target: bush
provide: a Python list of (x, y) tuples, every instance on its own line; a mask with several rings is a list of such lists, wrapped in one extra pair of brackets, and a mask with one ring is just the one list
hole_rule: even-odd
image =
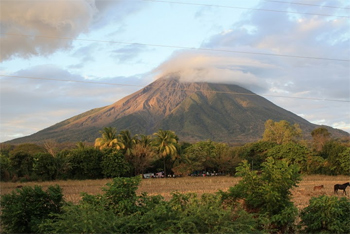
[(310, 198), (310, 205), (303, 209), (300, 216), (301, 218), (301, 225), (303, 225), (303, 232), (308, 233), (345, 233), (349, 233), (350, 229), (350, 199), (343, 197), (339, 199), (334, 196), (329, 197), (329, 196), (322, 195), (322, 196)]
[(66, 157), (66, 161), (65, 163), (69, 165), (69, 174), (68, 178), (75, 179), (97, 179), (102, 178), (102, 170), (100, 164), (103, 154), (100, 150), (92, 148), (76, 149), (70, 151)]
[(291, 165), (285, 160), (275, 160), (272, 158), (267, 158), (267, 161), (262, 164), (262, 171), (260, 175), (258, 175), (257, 171), (251, 171), (248, 163), (245, 159), (242, 164), (237, 169), (237, 175), (242, 176), (242, 180), (235, 186), (230, 188), (228, 192), (221, 192), (224, 200), (229, 204), (236, 204), (234, 203), (242, 199), (247, 211), (252, 213), (256, 213), (264, 219), (268, 218), (271, 223), (264, 228), (271, 232), (277, 229), (283, 231), (281, 232), (289, 231), (295, 228), (293, 224), (297, 214), (297, 209), (291, 201), (291, 194), (290, 189), (297, 186), (297, 184), (300, 180), (299, 167), (295, 165)]
[(137, 198), (136, 191), (141, 180), (141, 177), (133, 177), (131, 178), (114, 178), (112, 182), (107, 184), (108, 187), (101, 189), (105, 192), (104, 196), (106, 199), (106, 205), (105, 203), (106, 208), (111, 210), (117, 214), (129, 214), (133, 213), (137, 210), (137, 206), (136, 202)]
[(46, 220), (45, 222), (40, 225), (40, 229), (41, 233), (115, 233), (115, 223), (117, 219), (114, 213), (110, 211), (105, 210), (103, 206), (97, 206), (92, 204), (85, 203), (77, 205), (68, 205), (63, 207), (61, 214), (55, 215), (55, 219)]
[(106, 192), (101, 195), (90, 195), (84, 194), (81, 202), (77, 205), (68, 205), (63, 208), (63, 213), (55, 215), (55, 219), (48, 220), (40, 226), (42, 232), (47, 233), (160, 233), (259, 233), (257, 229), (257, 223), (253, 216), (242, 209), (236, 207), (232, 208), (223, 206), (221, 200), (221, 196), (216, 194), (207, 194), (198, 199), (195, 194), (187, 194), (173, 193), (171, 200), (167, 202), (160, 196), (148, 196), (145, 193), (140, 196), (136, 195), (137, 186), (140, 181), (140, 177), (132, 178), (116, 178), (102, 190)]
[(63, 196), (61, 188), (57, 185), (55, 186), (50, 186), (45, 192), (38, 186), (32, 187), (26, 186), (20, 189), (17, 189), (10, 194), (3, 195), (1, 198), (1, 202), (2, 212), (0, 217), (2, 226), (5, 232), (14, 233), (39, 233), (39, 225), (45, 221), (45, 220), (50, 218), (50, 214), (56, 213), (56, 214), (61, 212), (61, 208), (63, 204)]

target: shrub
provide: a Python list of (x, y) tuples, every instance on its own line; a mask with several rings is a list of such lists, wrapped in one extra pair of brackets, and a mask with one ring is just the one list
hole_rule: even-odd
[(238, 201), (243, 199), (246, 210), (252, 213), (257, 213), (263, 218), (267, 217), (270, 221), (270, 224), (266, 227), (269, 231), (273, 231), (277, 229), (283, 231), (287, 231), (294, 228), (293, 224), (297, 214), (297, 209), (291, 201), (291, 194), (290, 189), (297, 186), (297, 184), (300, 180), (299, 167), (295, 165), (291, 165), (285, 160), (275, 160), (272, 158), (267, 158), (267, 161), (262, 164), (262, 171), (260, 175), (255, 171), (250, 170), (250, 166), (246, 160), (237, 168), (237, 175), (242, 176), (242, 180), (235, 186), (230, 188), (228, 192), (221, 192), (224, 200), (228, 203), (234, 204)]
[(63, 213), (55, 215), (55, 219), (50, 219), (46, 221), (40, 225), (40, 232), (43, 233), (115, 233), (116, 231), (114, 228), (117, 219), (114, 213), (110, 211), (105, 210), (103, 206), (97, 206), (92, 204), (84, 203), (77, 205), (67, 205), (62, 208)]
[(76, 179), (95, 179), (102, 178), (102, 170), (100, 164), (103, 154), (100, 150), (92, 148), (85, 148), (83, 149), (75, 149), (70, 151), (66, 158), (66, 162), (69, 166), (69, 171), (70, 173), (69, 178)]
[(329, 197), (329, 196), (322, 195), (322, 196), (310, 198), (310, 205), (303, 209), (300, 216), (301, 218), (301, 224), (303, 227), (303, 232), (310, 233), (349, 233), (350, 229), (350, 199), (343, 197), (339, 199), (334, 196)]
[(141, 180), (141, 177), (134, 177), (130, 178), (114, 178), (112, 182), (107, 184), (107, 187), (101, 189), (105, 192), (104, 196), (106, 200), (106, 205), (105, 203), (106, 208), (111, 210), (117, 214), (129, 214), (134, 213), (137, 209), (136, 201), (137, 199), (136, 191)]
[(61, 188), (57, 185), (55, 186), (50, 186), (45, 192), (38, 186), (32, 187), (26, 186), (20, 189), (17, 189), (11, 193), (1, 196), (1, 203), (2, 210), (1, 217), (1, 223), (5, 232), (14, 233), (34, 233), (39, 232), (39, 225), (45, 221), (45, 219), (49, 219), (51, 213), (60, 213), (63, 202), (63, 196)]

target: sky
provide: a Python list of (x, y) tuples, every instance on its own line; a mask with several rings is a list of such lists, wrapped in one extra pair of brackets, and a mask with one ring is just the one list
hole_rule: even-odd
[(91, 109), (109, 105), (149, 84), (158, 78), (174, 73), (180, 74), (183, 81), (202, 81), (240, 85), (271, 101), (277, 105), (302, 117), (312, 123), (330, 126), (350, 132), (350, 2), (340, 0), (201, 0), (15, 0), (0, 0), (0, 119), (1, 127), (0, 142), (29, 135)]

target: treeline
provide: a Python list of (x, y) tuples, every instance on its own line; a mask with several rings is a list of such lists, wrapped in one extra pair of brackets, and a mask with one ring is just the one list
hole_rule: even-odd
[(214, 194), (205, 194), (200, 197), (192, 193), (182, 194), (175, 191), (168, 202), (161, 195), (151, 196), (145, 193), (138, 195), (136, 191), (141, 177), (116, 177), (102, 189), (105, 193), (98, 195), (82, 194), (82, 198), (78, 204), (66, 203), (63, 198), (62, 190), (58, 185), (49, 187), (45, 192), (38, 186), (33, 187), (25, 186), (1, 197), (1, 204), (2, 210), (0, 218), (4, 233), (340, 233), (348, 233), (350, 220), (350, 201), (347, 197), (325, 196), (315, 197), (310, 200), (310, 204), (299, 212), (291, 200), (291, 189), (297, 186), (301, 178), (300, 167), (286, 159), (278, 160), (268, 157), (265, 162), (261, 164), (261, 171), (252, 170), (246, 160), (242, 161), (237, 168), (237, 174), (242, 177), (236, 186), (229, 188), (228, 192), (220, 191)]
[(246, 159), (251, 169), (260, 170), (267, 157), (277, 160), (284, 159), (299, 166), (302, 173), (309, 174), (350, 175), (350, 145), (349, 140), (332, 139), (331, 135), (326, 128), (321, 127), (312, 131), (312, 142), (301, 139), (302, 133), (298, 125), (292, 125), (286, 121), (275, 122), (269, 119), (265, 124), (265, 131), (260, 141), (233, 147), (227, 144), (210, 141), (203, 141), (192, 144), (180, 141), (174, 132), (167, 130), (160, 130), (152, 135), (133, 135), (127, 130), (117, 133), (116, 128), (108, 127), (100, 131), (101, 137), (96, 139), (94, 144), (79, 142), (74, 145), (65, 145), (46, 140), (42, 145), (30, 144), (12, 145), (2, 144), (0, 154), (1, 181), (19, 181), (69, 179), (90, 179), (109, 178), (121, 176), (128, 177), (150, 172), (164, 172), (165, 176), (169, 175), (186, 176), (205, 172), (235, 175), (238, 164)]

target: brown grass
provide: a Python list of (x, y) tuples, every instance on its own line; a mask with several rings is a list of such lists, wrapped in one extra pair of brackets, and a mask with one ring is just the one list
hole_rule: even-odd
[[(187, 192), (197, 193), (199, 197), (204, 193), (213, 193), (219, 190), (226, 191), (228, 188), (237, 184), (240, 179), (233, 177), (221, 176), (223, 177), (189, 177), (179, 178), (157, 179), (143, 179), (137, 193), (146, 192), (150, 195), (162, 195), (166, 200), (170, 199), (172, 192), (177, 191), (181, 193), (189, 193)], [(80, 194), (83, 192), (94, 195), (102, 193), (102, 188), (112, 179), (105, 179), (101, 180), (89, 180), (77, 181), (73, 180), (48, 182), (30, 182), (24, 183), (0, 182), (0, 193), (1, 195), (9, 193), (15, 189), (17, 185), (30, 186), (39, 185), (45, 190), (49, 185), (58, 184), (63, 190), (65, 200), (75, 203), (79, 202), (81, 198)], [(333, 186), (337, 183), (344, 183), (350, 181), (349, 176), (334, 176), (312, 175), (310, 176), (304, 176), (298, 187), (292, 190), (293, 201), (298, 208), (301, 209), (307, 206), (310, 198), (315, 196), (326, 195), (330, 196), (333, 195)], [(313, 188), (320, 185), (324, 185), (323, 189), (314, 191)], [(347, 197), (350, 197), (350, 192), (347, 188)], [(344, 196), (341, 190), (337, 196)]]

